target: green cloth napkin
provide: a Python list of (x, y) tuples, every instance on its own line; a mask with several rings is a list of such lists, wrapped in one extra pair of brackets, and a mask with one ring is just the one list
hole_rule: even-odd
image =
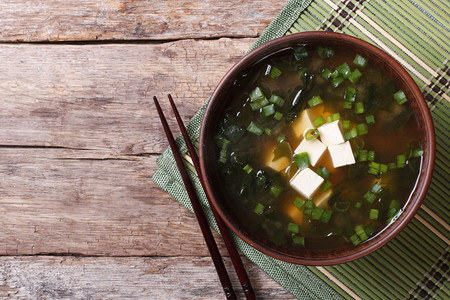
[[(345, 264), (323, 267), (312, 267), (290, 264), (269, 257), (256, 250), (235, 236), (235, 243), (240, 251), (299, 299), (422, 299), (427, 298), (450, 299), (449, 264), (450, 227), (449, 184), (449, 129), (450, 125), (449, 106), (450, 65), (449, 60), (450, 41), (449, 36), (450, 2), (446, 0), (399, 0), (395, 1), (319, 0), (313, 1), (291, 0), (268, 27), (251, 49), (280, 36), (304, 31), (323, 30), (340, 32), (357, 37), (381, 48), (400, 62), (416, 81), (428, 103), (434, 122), (436, 138), (436, 158), (434, 174), (426, 199), (415, 217), (401, 233), (384, 247), (368, 256)], [(169, 147), (157, 161), (159, 167), (151, 179), (191, 211), (193, 210)], [(191, 165), (191, 175), (211, 226), (218, 230), (200, 184)], [(196, 114), (187, 126), (188, 132), (193, 140), (197, 140), (206, 103)], [(178, 137), (177, 142), (181, 151), (186, 152), (186, 148), (182, 139)]]

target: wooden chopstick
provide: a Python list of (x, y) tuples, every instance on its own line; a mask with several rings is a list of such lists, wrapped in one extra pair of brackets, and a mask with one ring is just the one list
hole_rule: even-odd
[(156, 97), (153, 97), (154, 102), (166, 135), (168, 140), (186, 189), (190, 199), (195, 215), (200, 227), (218, 275), (227, 299), (237, 299), (229, 277), (214, 239), (194, 189), (177, 147), (171, 131)]
[[(234, 267), (244, 292), (246, 299), (256, 299), (254, 291), (239, 254), (233, 242), (230, 234), (226, 225), (212, 204), (209, 195), (205, 194), (219, 229), (228, 252), (231, 258)], [(198, 156), (194, 148), (174, 102), (172, 96), (168, 94), (169, 101), (186, 144), (198, 176), (203, 189), (205, 190), (205, 184), (201, 172), (199, 160)]]

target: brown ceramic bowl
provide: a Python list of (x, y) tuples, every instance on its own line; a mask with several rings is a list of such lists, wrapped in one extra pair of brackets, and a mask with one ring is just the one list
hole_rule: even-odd
[[(342, 263), (362, 257), (378, 249), (384, 245), (399, 233), (413, 217), (423, 201), (432, 176), (435, 153), (435, 145), (433, 124), (428, 108), (421, 92), (411, 77), (396, 60), (378, 48), (359, 39), (342, 34), (327, 32), (306, 32), (285, 36), (268, 42), (254, 50), (245, 56), (233, 66), (221, 81), (209, 101), (203, 121), (200, 136), (200, 156), (201, 168), (206, 184), (206, 191), (218, 212), (230, 229), (251, 246), (271, 257), (292, 263), (308, 265), (328, 265)], [(294, 46), (299, 44), (324, 45), (337, 47), (348, 47), (354, 49), (359, 53), (377, 64), (386, 72), (395, 79), (410, 101), (419, 124), (420, 134), (418, 138), (422, 142), (424, 153), (422, 159), (422, 165), (416, 187), (398, 219), (371, 239), (357, 246), (325, 251), (316, 251), (306, 250), (302, 252), (279, 248), (269, 242), (257, 237), (235, 217), (229, 208), (223, 192), (224, 188), (220, 183), (215, 161), (218, 156), (211, 146), (216, 130), (217, 124), (227, 104), (226, 95), (238, 74), (249, 68), (259, 60), (281, 49)]]

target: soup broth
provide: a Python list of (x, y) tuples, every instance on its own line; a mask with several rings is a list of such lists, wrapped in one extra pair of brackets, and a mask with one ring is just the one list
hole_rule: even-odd
[(259, 238), (277, 247), (322, 250), (358, 245), (370, 239), (396, 219), (412, 192), (419, 172), (422, 152), (420, 143), (414, 138), (418, 136), (418, 125), (407, 99), (393, 80), (368, 59), (348, 49), (300, 45), (293, 48), (287, 48), (260, 61), (236, 79), (227, 98), (229, 102), (218, 127), (216, 138), (217, 165), (228, 205), (245, 230), (255, 233)]

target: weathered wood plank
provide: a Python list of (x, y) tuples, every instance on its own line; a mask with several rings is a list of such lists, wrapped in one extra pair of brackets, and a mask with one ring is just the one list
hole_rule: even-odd
[[(181, 1), (175, 0), (157, 1), (115, 0), (44, 1), (39, 0), (22, 1), (4, 0), (0, 2), (0, 41), (81, 41), (104, 40), (160, 40), (194, 38), (241, 37), (258, 37), (287, 2), (269, 0), (247, 1), (236, 0), (224, 1), (217, 0), (205, 1)], [(27, 20), (22, 22), (17, 20)]]
[[(189, 120), (209, 96), (225, 73), (247, 50), (256, 39), (224, 39), (215, 40), (185, 40), (160, 44), (81, 45), (44, 45), (38, 44), (0, 45), (0, 139), (0, 145), (45, 146), (104, 150), (116, 155), (146, 153), (159, 153), (168, 146), (151, 99), (154, 94), (161, 98), (163, 109), (170, 110), (165, 95), (170, 92), (175, 98), (185, 121)], [(170, 126), (177, 128), (172, 114), (168, 114)]]
[[(196, 257), (146, 258), (97, 258), (57, 257), (43, 256), (39, 257), (0, 257), (0, 298), (17, 299), (184, 299), (223, 299), (223, 294), (213, 266), (209, 258)], [(252, 263), (243, 260), (253, 284), (258, 299), (294, 299), (290, 294)], [(233, 284), (240, 300), (244, 298), (236, 276), (230, 272)], [(225, 259), (226, 267), (230, 268), (231, 264), (229, 259)]]
[[(208, 256), (207, 250), (197, 223), (193, 215), (151, 181), (151, 176), (156, 168), (156, 155), (146, 156), (126, 156), (111, 158), (89, 151), (58, 149), (42, 149), (0, 148), (0, 228), (0, 255), (67, 254), (121, 256), (175, 256), (179, 255)], [(220, 249), (225, 253), (223, 243), (219, 242)]]

